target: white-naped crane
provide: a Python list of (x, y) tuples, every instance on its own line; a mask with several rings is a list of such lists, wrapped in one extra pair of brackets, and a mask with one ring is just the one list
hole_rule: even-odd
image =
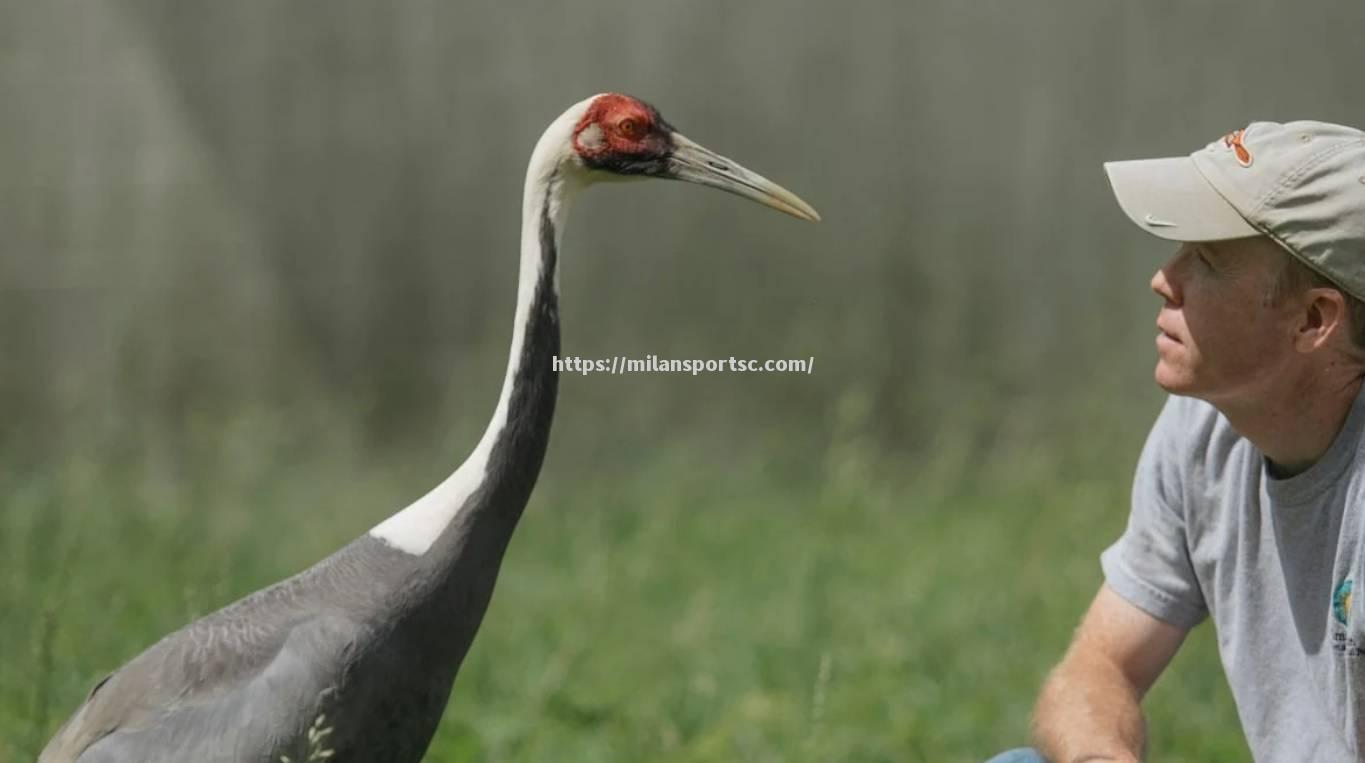
[(592, 182), (624, 178), (672, 178), (726, 190), (806, 220), (819, 220), (817, 212), (791, 192), (678, 134), (651, 105), (622, 94), (602, 94), (573, 105), (547, 128), (532, 152), (524, 188), (519, 281), (509, 361), (497, 406), (485, 432), (467, 460), (433, 490), (316, 565), (172, 632), (98, 683), (43, 751), (39, 763), (144, 763), (297, 760), (329, 750), (329, 760), (363, 763), (420, 761), (447, 703), (457, 671), (489, 605), (502, 557), (534, 486), (546, 451), (558, 386), (552, 359), (559, 354), (558, 251), (570, 199)]

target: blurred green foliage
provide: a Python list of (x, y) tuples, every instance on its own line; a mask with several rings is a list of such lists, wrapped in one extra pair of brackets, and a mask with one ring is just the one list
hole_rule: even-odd
[[(510, 338), (522, 169), (539, 131), (568, 105), (596, 91), (622, 90), (652, 101), (682, 132), (784, 184), (817, 206), (826, 221), (813, 227), (693, 186), (655, 183), (593, 188), (574, 210), (562, 260), (564, 353), (585, 356), (817, 358), (814, 375), (565, 377), (545, 476), (511, 551), (487, 624), (461, 677), (432, 760), (973, 760), (1024, 740), (1031, 697), (1099, 580), (1095, 556), (1122, 528), (1128, 473), (1160, 396), (1149, 381), (1155, 301), (1144, 284), (1167, 250), (1132, 228), (1111, 201), (1099, 164), (1106, 159), (1182, 154), (1252, 119), (1316, 118), (1365, 126), (1358, 84), (1365, 7), (1356, 0), (1312, 2), (817, 2), (810, 0), (549, 3), (56, 1), (0, 4), (0, 675), (0, 760), (27, 760), (98, 676), (187, 619), (306, 566), (418, 495), (459, 463), (490, 415)], [(1246, 755), (1205, 627), (1150, 701), (1154, 742), (1163, 760), (1232, 760)]]

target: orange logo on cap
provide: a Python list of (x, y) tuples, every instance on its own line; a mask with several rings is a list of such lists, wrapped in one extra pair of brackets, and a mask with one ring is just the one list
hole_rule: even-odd
[(1244, 129), (1239, 129), (1224, 136), (1223, 139), (1225, 146), (1233, 148), (1238, 162), (1242, 167), (1248, 167), (1252, 165), (1253, 158), (1250, 152), (1243, 143)]

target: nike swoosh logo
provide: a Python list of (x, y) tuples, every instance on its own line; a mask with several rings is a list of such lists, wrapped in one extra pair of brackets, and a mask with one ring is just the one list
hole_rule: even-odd
[(1151, 227), (1178, 227), (1178, 223), (1162, 220), (1155, 217), (1149, 213), (1144, 216), (1144, 222)]

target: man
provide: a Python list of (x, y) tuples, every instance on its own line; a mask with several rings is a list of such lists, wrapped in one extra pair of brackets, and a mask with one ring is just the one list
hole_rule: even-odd
[(1258, 761), (1353, 761), (1365, 759), (1365, 607), (1352, 608), (1352, 591), (1365, 585), (1365, 284), (1365, 132), (1320, 122), (1255, 123), (1185, 157), (1110, 163), (1105, 166), (1120, 206), (1141, 228), (1181, 245), (1150, 283), (1163, 302), (1157, 320), (1155, 381), (1172, 394), (1151, 431), (1136, 471), (1128, 528), (1100, 557), (1105, 579), (1065, 656), (1046, 681), (1035, 708), (1034, 740), (1043, 757), (1060, 762), (1140, 760), (1146, 743), (1140, 702), (1194, 625), (1211, 616), (1218, 633), (1219, 650), (1250, 750)]

